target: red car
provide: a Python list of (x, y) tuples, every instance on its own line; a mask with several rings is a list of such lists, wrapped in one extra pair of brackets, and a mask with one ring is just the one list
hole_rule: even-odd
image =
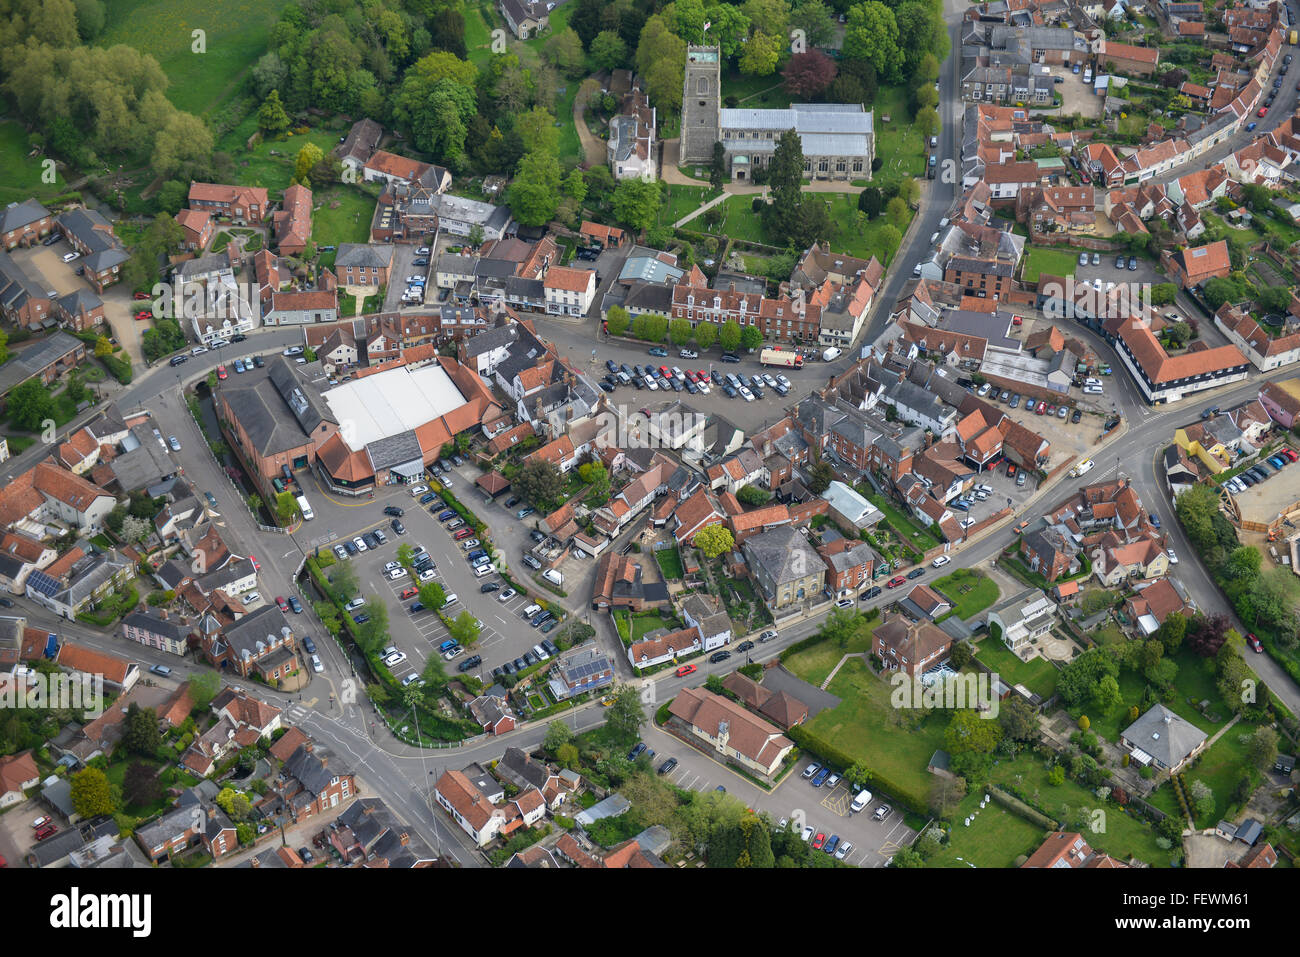
[(826, 834), (818, 832), (815, 837), (812, 844), (813, 849), (818, 850), (822, 849), (826, 840)]
[(133, 299), (137, 301), (143, 301), (152, 298), (150, 293), (142, 292), (137, 292), (133, 294)]
[(228, 376), (228, 374), (225, 365), (219, 365), (217, 368), (217, 375), (220, 380), (225, 380)]
[(418, 593), (418, 588), (414, 586), (411, 586), (404, 589), (400, 594), (400, 598), (404, 600), (416, 596)]
[(1289, 448), (1284, 448), (1279, 452), (1292, 463), (1296, 462), (1300, 457), (1297, 453)]
[(1261, 107), (1257, 112), (1257, 116), (1261, 118), (1265, 117), (1268, 112), (1268, 107)]
[(1039, 402), (1034, 412), (1038, 415), (1043, 415), (1046, 413), (1047, 407), (1046, 403)]
[(249, 556), (249, 560), (253, 567), (255, 571), (260, 571), (260, 565), (256, 558), (251, 553)]
[(1080, 177), (1083, 183), (1088, 185), (1091, 181), (1091, 178), (1087, 172), (1081, 172)]
[(1263, 653), (1264, 650), (1260, 641), (1254, 633), (1247, 633), (1246, 640), (1248, 644), (1255, 653)]
[(896, 576), (887, 583), (887, 588), (891, 589), (899, 586), (905, 584), (906, 580), (903, 576)]
[(280, 610), (283, 612), (288, 610), (288, 605), (284, 597), (280, 596), (276, 596), (275, 601)]
[(152, 319), (152, 313), (147, 310), (140, 310), (135, 313), (134, 318), (138, 321)]
[(454, 538), (457, 541), (461, 541), (473, 535), (475, 531), (471, 528), (465, 528), (467, 529), (462, 529), (455, 533)]
[(47, 823), (35, 831), (35, 838), (38, 842), (44, 840), (58, 832), (58, 827), (52, 823)]
[(694, 673), (697, 671), (697, 666), (693, 664), (687, 664), (678, 668), (675, 673), (677, 677), (684, 677)]

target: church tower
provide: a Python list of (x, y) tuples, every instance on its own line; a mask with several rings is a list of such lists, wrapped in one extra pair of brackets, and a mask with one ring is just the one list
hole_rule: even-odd
[(681, 163), (708, 163), (712, 161), (714, 144), (721, 138), (720, 125), (720, 56), (718, 47), (689, 45), (687, 50), (681, 119), (680, 158)]

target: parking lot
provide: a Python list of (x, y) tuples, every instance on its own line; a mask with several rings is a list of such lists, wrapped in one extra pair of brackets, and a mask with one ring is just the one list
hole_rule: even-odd
[[(432, 260), (428, 254), (417, 254), (417, 248), (426, 248), (406, 243), (398, 243), (391, 246), (393, 254), (384, 306), (384, 311), (395, 312), (402, 308), (413, 308), (422, 307), (424, 303), (403, 303), (402, 297), (407, 287), (407, 278), (414, 275), (429, 277), (431, 266), (415, 266), (412, 261), (417, 258), (426, 258)], [(430, 281), (426, 286), (426, 292), (432, 286)]]
[[(915, 832), (904, 823), (902, 810), (893, 806), (887, 796), (875, 796), (863, 811), (854, 813), (849, 808), (855, 794), (842, 781), (834, 787), (815, 788), (801, 776), (813, 759), (801, 759), (793, 772), (772, 792), (764, 791), (743, 777), (664, 731), (649, 725), (643, 740), (656, 752), (651, 761), (657, 770), (671, 756), (679, 762), (665, 777), (676, 787), (707, 793), (721, 787), (757, 811), (767, 811), (775, 825), (784, 819), (790, 827), (813, 827), (812, 840), (819, 833), (826, 836), (837, 835), (841, 842), (850, 842), (853, 848), (842, 858), (845, 864), (862, 867), (883, 867), (896, 851), (914, 840)], [(891, 811), (883, 820), (872, 819), (875, 810), (880, 804), (891, 804)]]
[(1060, 83), (1054, 83), (1054, 89), (1062, 94), (1061, 114), (1066, 115), (1077, 113), (1088, 118), (1097, 118), (1101, 116), (1104, 108), (1104, 97), (1096, 96), (1092, 84), (1083, 84), (1082, 66), (1078, 74), (1072, 73), (1072, 66), (1054, 66), (1049, 67), (1053, 77), (1063, 79)]

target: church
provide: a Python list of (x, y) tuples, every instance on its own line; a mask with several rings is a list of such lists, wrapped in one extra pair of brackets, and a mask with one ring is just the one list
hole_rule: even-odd
[(753, 170), (767, 167), (782, 132), (792, 128), (799, 135), (805, 160), (804, 175), (811, 179), (870, 179), (874, 151), (873, 113), (859, 104), (793, 104), (787, 109), (725, 108), (721, 106), (721, 59), (718, 47), (690, 45), (687, 50), (681, 126), (680, 160), (683, 164), (712, 162), (715, 141), (724, 145), (728, 175), (737, 182), (751, 179)]

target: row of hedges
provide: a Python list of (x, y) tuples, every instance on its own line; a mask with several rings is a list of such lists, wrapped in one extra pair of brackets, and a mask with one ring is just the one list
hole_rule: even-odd
[[(812, 733), (804, 724), (792, 726), (787, 732), (787, 736), (799, 746), (803, 751), (815, 754), (828, 764), (832, 764), (844, 769), (860, 763), (851, 756)], [(872, 786), (890, 795), (896, 803), (918, 814), (925, 815), (928, 811), (926, 799), (913, 793), (882, 775), (873, 767), (871, 780)]]
[(1046, 830), (1053, 831), (1057, 829), (1057, 822), (1014, 796), (991, 784), (987, 784), (983, 787), (997, 802), (1026, 820)]

